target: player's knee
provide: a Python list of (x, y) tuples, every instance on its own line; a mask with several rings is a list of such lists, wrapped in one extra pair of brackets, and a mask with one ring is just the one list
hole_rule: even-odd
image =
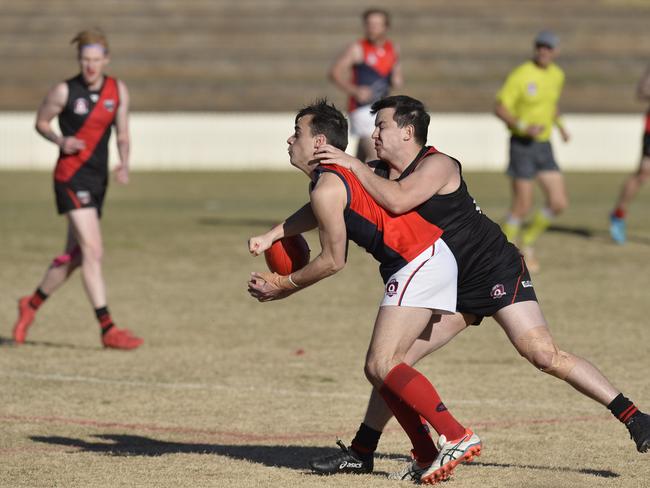
[(516, 345), (519, 352), (524, 357), (539, 370), (563, 380), (566, 379), (577, 364), (577, 360), (572, 354), (562, 351), (553, 340), (545, 327), (531, 330), (516, 341)]
[(650, 178), (650, 167), (645, 168), (645, 167), (640, 169), (637, 175), (637, 178), (641, 184), (646, 183)]
[(556, 198), (550, 202), (550, 207), (553, 214), (557, 216), (562, 213), (568, 208), (569, 204), (568, 198), (566, 196), (562, 196)]
[(380, 387), (388, 373), (394, 366), (393, 362), (383, 358), (372, 357), (367, 359), (364, 368), (364, 372), (368, 380), (375, 386)]
[(96, 262), (101, 262), (103, 258), (103, 246), (99, 243), (88, 243), (90, 244), (83, 245), (82, 248), (83, 259), (85, 260), (87, 259)]

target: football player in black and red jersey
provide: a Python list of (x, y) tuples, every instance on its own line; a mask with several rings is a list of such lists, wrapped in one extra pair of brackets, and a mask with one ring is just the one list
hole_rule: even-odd
[[(332, 142), (344, 138), (344, 129), (332, 131), (326, 120), (343, 117), (335, 109), (309, 108), (298, 113), (294, 135), (288, 139), (291, 163), (313, 179), (310, 203), (270, 231), (249, 241), (250, 253), (260, 254), (278, 239), (318, 227), (322, 251), (309, 265), (285, 277), (272, 273), (253, 273), (248, 285), (250, 294), (262, 302), (282, 298), (335, 273), (344, 266), (348, 238), (363, 247), (380, 262), (380, 271), (386, 287), (366, 359), (365, 372), (374, 388), (366, 418), (348, 450), (343, 444), (341, 453), (311, 461), (312, 468), (318, 473), (369, 472), (381, 430), (393, 414), (413, 442), (414, 459), (393, 477), (431, 483), (447, 479), (456, 466), (480, 453), (480, 439), (451, 416), (431, 383), (411, 365), (444, 345), (469, 325), (478, 325), (484, 316), (493, 316), (519, 353), (538, 369), (567, 382), (577, 390), (608, 408), (628, 429), (640, 453), (650, 449), (650, 418), (610, 383), (598, 369), (586, 360), (559, 348), (552, 335), (538, 303), (524, 259), (495, 223), (483, 214), (470, 195), (458, 161), (426, 145), (429, 117), (421, 102), (406, 96), (387, 97), (373, 104), (376, 119), (373, 137), (380, 160), (367, 165), (343, 152), (344, 144)], [(421, 423), (422, 417), (439, 433), (437, 447)]]
[[(12, 331), (15, 343), (23, 343), (37, 311), (44, 301), (65, 282), (75, 269), (80, 267), (84, 286), (100, 326), (102, 343), (105, 347), (121, 349), (135, 349), (143, 343), (142, 339), (133, 335), (130, 331), (116, 327), (107, 306), (106, 290), (102, 269), (103, 248), (100, 221), (103, 203), (108, 183), (108, 143), (114, 125), (117, 133), (117, 144), (120, 162), (115, 171), (117, 182), (128, 184), (130, 143), (128, 122), (129, 108), (129, 93), (123, 82), (105, 74), (104, 70), (109, 61), (109, 48), (106, 36), (100, 30), (85, 30), (77, 34), (71, 42), (76, 45), (80, 72), (77, 76), (57, 84), (49, 91), (38, 110), (36, 118), (36, 129), (39, 134), (59, 147), (59, 156), (54, 173), (54, 189), (58, 213), (66, 216), (68, 223), (67, 237), (64, 253), (53, 260), (34, 293), (19, 300), (19, 316)], [(61, 135), (53, 129), (51, 121), (58, 116)]]

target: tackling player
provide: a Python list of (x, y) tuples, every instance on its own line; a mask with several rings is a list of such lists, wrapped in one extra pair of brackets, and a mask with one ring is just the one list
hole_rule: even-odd
[[(121, 81), (103, 74), (109, 59), (108, 38), (99, 30), (86, 30), (78, 33), (71, 43), (76, 44), (80, 71), (78, 75), (53, 87), (46, 96), (38, 110), (36, 118), (36, 129), (39, 134), (59, 147), (60, 152), (54, 173), (54, 189), (58, 213), (66, 216), (68, 223), (67, 238), (64, 253), (53, 260), (33, 295), (19, 299), (19, 315), (13, 330), (15, 343), (23, 343), (37, 311), (43, 303), (80, 266), (84, 286), (100, 327), (102, 344), (106, 347), (121, 349), (135, 349), (143, 343), (142, 339), (135, 336), (129, 331), (115, 326), (108, 308), (102, 268), (103, 247), (99, 221), (108, 182), (108, 144), (113, 124), (116, 128), (120, 163), (116, 170), (116, 180), (125, 185), (129, 178), (129, 152), (130, 144), (128, 124), (129, 97), (126, 85)], [(52, 129), (51, 120), (58, 116), (61, 135)]]

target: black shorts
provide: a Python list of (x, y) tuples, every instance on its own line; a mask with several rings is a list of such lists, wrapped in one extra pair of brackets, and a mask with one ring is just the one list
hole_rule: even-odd
[(507, 174), (513, 178), (518, 179), (534, 179), (539, 171), (560, 171), (554, 156), (550, 141), (538, 141), (528, 138), (513, 136), (510, 138), (509, 163)]
[(107, 185), (100, 182), (76, 181), (72, 180), (68, 182), (61, 182), (55, 181), (54, 188), (58, 213), (63, 214), (75, 209), (86, 208), (96, 208), (99, 216), (101, 216)]
[(512, 262), (507, 266), (502, 267), (491, 274), (489, 279), (469, 286), (459, 286), (457, 302), (457, 310), (461, 312), (476, 315), (478, 319), (471, 325), (479, 325), (484, 317), (493, 315), (501, 309), (512, 304), (525, 301), (537, 301), (536, 296), (530, 276), (523, 257), (519, 254), (519, 259)]
[(643, 137), (642, 148), (642, 157), (650, 157), (650, 133), (646, 132)]

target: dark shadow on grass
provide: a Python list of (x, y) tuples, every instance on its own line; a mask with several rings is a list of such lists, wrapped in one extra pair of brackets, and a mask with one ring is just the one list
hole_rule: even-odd
[(83, 346), (74, 344), (62, 343), (55, 343), (47, 341), (39, 341), (27, 340), (22, 344), (17, 344), (12, 338), (0, 337), (0, 347), (19, 347), (40, 346), (52, 348), (57, 348), (79, 350), (97, 350), (102, 349), (98, 346), (96, 347), (88, 346)]
[[(555, 225), (551, 225), (548, 229), (549, 232), (553, 232), (576, 236), (586, 239), (596, 239), (601, 241), (605, 241), (614, 245), (608, 230), (596, 230), (585, 227), (572, 227)], [(627, 242), (650, 246), (650, 238), (640, 237), (641, 236), (627, 235)]]
[(606, 478), (617, 478), (621, 476), (614, 472), (607, 470), (601, 470), (586, 468), (555, 467), (553, 466), (526, 465), (511, 463), (496, 463), (477, 461), (464, 465), (466, 466), (508, 468), (515, 468), (531, 470), (550, 471), (567, 472), (583, 474)]
[[(50, 436), (30, 436), (31, 441), (69, 447), (86, 452), (101, 453), (116, 456), (141, 456), (154, 457), (169, 454), (211, 454), (258, 463), (271, 467), (280, 467), (298, 470), (308, 470), (308, 463), (313, 458), (335, 453), (337, 450), (330, 447), (306, 446), (256, 445), (207, 444), (163, 441), (136, 435), (112, 434), (95, 435), (98, 441), (88, 441), (68, 437)], [(611, 471), (586, 468), (576, 468), (506, 463), (475, 462), (468, 465), (509, 469), (516, 468), (534, 470), (569, 472), (607, 478), (617, 478), (621, 476)], [(405, 461), (409, 461), (403, 454), (377, 454), (378, 458)], [(374, 470), (373, 475), (384, 476), (388, 473)]]
[(275, 225), (280, 221), (276, 220), (260, 219), (248, 218), (236, 218), (214, 217), (203, 217), (198, 220), (199, 224), (211, 226), (222, 226), (253, 227), (264, 227), (269, 228)]

